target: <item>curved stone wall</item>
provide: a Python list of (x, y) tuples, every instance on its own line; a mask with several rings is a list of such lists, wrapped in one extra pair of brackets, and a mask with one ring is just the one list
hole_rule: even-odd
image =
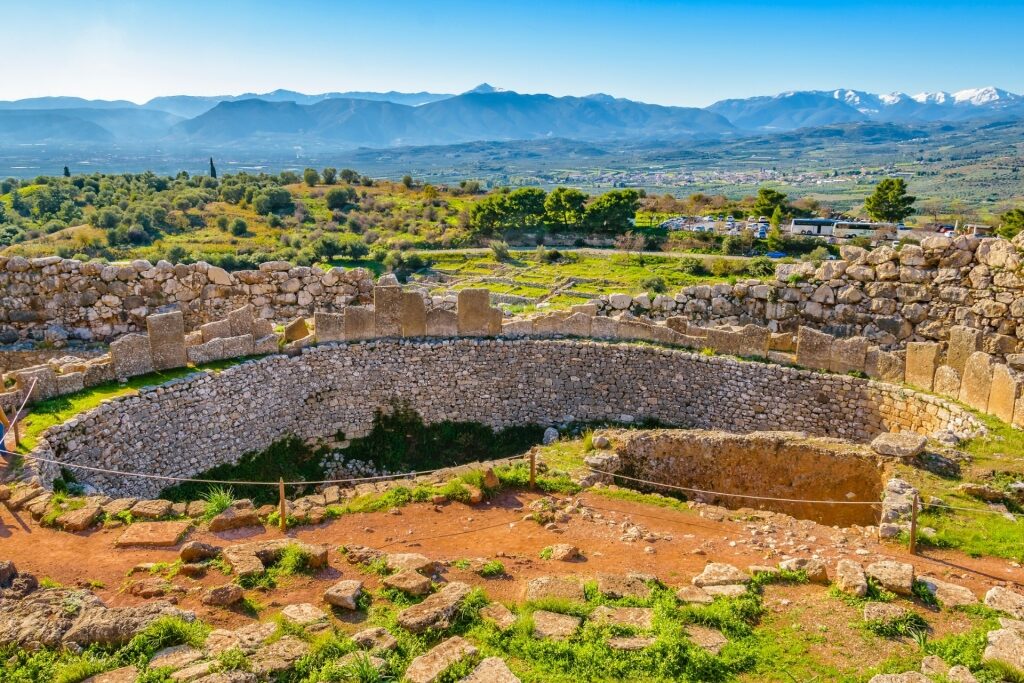
[[(429, 423), (447, 420), (475, 421), (497, 428), (520, 424), (558, 424), (573, 420), (627, 422), (653, 419), (669, 425), (744, 432), (777, 429), (865, 441), (884, 431), (936, 432), (947, 428), (963, 435), (979, 427), (969, 413), (940, 399), (886, 383), (641, 345), (567, 340), (460, 339), (430, 341), (385, 339), (353, 344), (333, 344), (307, 348), (298, 357), (270, 356), (229, 368), (218, 374), (198, 374), (104, 404), (46, 432), (34, 453), (43, 457), (112, 469), (188, 477), (218, 464), (235, 462), (243, 452), (262, 449), (287, 433), (306, 438), (333, 436), (339, 431), (352, 438), (367, 434), (376, 409), (404, 400)], [(154, 496), (166, 482), (84, 473), (82, 477), (111, 495)], [(57, 468), (46, 466), (40, 471), (52, 478)]]

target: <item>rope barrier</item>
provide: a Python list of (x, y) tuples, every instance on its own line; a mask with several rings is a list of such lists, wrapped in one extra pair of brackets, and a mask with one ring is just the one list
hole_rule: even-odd
[[(19, 454), (0, 448), (0, 453), (20, 457), (25, 457), (32, 460), (74, 469), (78, 469), (111, 475), (157, 480), (190, 483), (202, 483), (226, 485), (250, 485), (279, 486), (281, 481), (260, 481), (204, 479), (123, 471), (55, 460), (34, 455)], [(365, 477), (308, 481), (294, 481), (282, 482), (287, 486), (327, 485), (411, 478), (448, 470), (459, 466), (448, 466), (429, 470)], [(521, 459), (526, 456), (502, 459), (508, 461)]]

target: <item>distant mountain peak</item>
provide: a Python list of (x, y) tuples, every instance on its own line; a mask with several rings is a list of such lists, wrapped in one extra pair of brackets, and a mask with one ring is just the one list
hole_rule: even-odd
[(462, 94), (489, 94), (503, 92), (508, 92), (506, 89), (493, 86), (484, 82)]
[(977, 106), (981, 106), (998, 102), (1017, 100), (1021, 97), (1002, 89), (991, 86), (961, 90), (953, 93), (952, 98), (956, 104), (969, 104)]

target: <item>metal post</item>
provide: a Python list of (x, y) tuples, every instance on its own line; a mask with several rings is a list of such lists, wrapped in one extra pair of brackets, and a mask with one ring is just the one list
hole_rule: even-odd
[(531, 449), (529, 454), (530, 460), (530, 468), (529, 487), (531, 490), (535, 489), (536, 479), (536, 453), (535, 449)]
[(915, 492), (913, 503), (910, 526), (910, 531), (909, 550), (911, 554), (916, 554), (916, 547), (917, 523), (919, 500), (919, 495)]
[(283, 478), (279, 478), (279, 525), (282, 532), (287, 531), (287, 521), (286, 506), (285, 487)]

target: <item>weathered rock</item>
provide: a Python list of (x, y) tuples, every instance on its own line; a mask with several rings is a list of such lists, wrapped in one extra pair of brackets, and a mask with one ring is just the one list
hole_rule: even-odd
[(179, 554), (180, 559), (186, 563), (197, 562), (217, 557), (221, 552), (221, 548), (213, 545), (197, 541), (191, 541), (182, 545)]
[(614, 574), (599, 574), (597, 578), (597, 590), (606, 597), (613, 599), (629, 598), (644, 599), (650, 596), (651, 588), (642, 576), (632, 574), (625, 576)]
[(512, 627), (516, 622), (516, 616), (504, 604), (498, 603), (491, 603), (480, 609), (480, 615), (483, 620), (494, 624), (498, 629), (503, 631)]
[(411, 570), (404, 570), (395, 574), (385, 577), (383, 584), (388, 587), (393, 588), (414, 596), (420, 596), (428, 594), (431, 589), (431, 583), (430, 579), (415, 571)]
[(713, 603), (714, 597), (708, 593), (702, 588), (695, 586), (684, 586), (677, 589), (676, 596), (679, 601), (685, 604), (696, 604), (701, 605)]
[(532, 614), (533, 624), (533, 634), (535, 638), (561, 640), (571, 637), (579, 627), (582, 620), (578, 617), (542, 610), (537, 610)]
[(44, 590), (29, 593), (20, 599), (5, 600), (0, 611), (0, 645), (12, 644), (28, 648), (59, 647), (65, 634), (85, 611), (104, 610), (103, 603), (89, 591), (58, 589)]
[(288, 605), (281, 609), (281, 616), (291, 622), (299, 625), (308, 626), (319, 622), (326, 623), (328, 620), (328, 614), (318, 607), (309, 603), (297, 603)]
[(1015, 618), (1024, 620), (1024, 595), (1003, 587), (996, 586), (990, 589), (986, 594), (984, 598), (984, 604), (991, 608), (1005, 613)]
[(873, 563), (867, 566), (866, 571), (867, 575), (877, 580), (884, 589), (902, 595), (911, 595), (914, 582), (914, 568), (910, 564), (887, 560)]
[(686, 631), (688, 636), (695, 644), (711, 653), (717, 655), (728, 642), (727, 638), (718, 630), (697, 625), (692, 624), (686, 626)]
[(155, 653), (149, 661), (148, 667), (152, 669), (167, 667), (176, 669), (180, 669), (203, 658), (204, 654), (202, 650), (186, 645), (179, 645), (162, 649)]
[(361, 580), (342, 580), (336, 583), (325, 591), (324, 596), (325, 601), (334, 606), (350, 610), (354, 610), (358, 609), (358, 602), (363, 590), (363, 584)]
[(939, 600), (943, 607), (950, 608), (959, 607), (976, 604), (978, 599), (971, 590), (965, 587), (950, 583), (928, 576), (918, 578), (920, 582)]
[(527, 585), (525, 597), (526, 601), (535, 601), (552, 598), (581, 602), (586, 601), (582, 585), (577, 581), (569, 578), (546, 576), (542, 576), (531, 580)]
[(126, 666), (92, 676), (83, 680), (82, 683), (135, 683), (138, 677), (138, 669), (134, 666)]
[(1024, 670), (1024, 634), (1012, 629), (1000, 629), (988, 632), (988, 643), (984, 651), (982, 658), (984, 662), (997, 661), (1006, 663), (1018, 669)]
[(520, 679), (512, 673), (503, 660), (498, 657), (489, 657), (482, 660), (467, 677), (461, 679), (460, 683), (520, 683)]
[(359, 632), (352, 636), (353, 641), (362, 649), (374, 652), (388, 652), (394, 650), (397, 646), (397, 639), (388, 631), (381, 627), (373, 627)]
[(861, 564), (853, 561), (844, 559), (839, 561), (836, 566), (834, 583), (839, 589), (848, 594), (858, 597), (863, 597), (867, 594), (868, 586), (865, 573)]
[(446, 670), (467, 658), (476, 655), (477, 648), (460, 636), (455, 636), (445, 640), (424, 654), (413, 659), (406, 671), (404, 680), (408, 683), (435, 683)]
[(873, 676), (868, 683), (932, 683), (929, 678), (918, 672), (908, 672), (897, 674), (880, 674)]
[(794, 558), (789, 560), (785, 560), (779, 563), (779, 568), (784, 570), (793, 571), (801, 571), (805, 572), (809, 581), (813, 583), (828, 584), (828, 578), (826, 566), (821, 560), (810, 558)]
[(258, 676), (267, 677), (291, 668), (297, 661), (309, 651), (309, 645), (304, 641), (289, 635), (282, 638), (268, 645), (259, 647), (250, 659), (252, 672)]
[(432, 560), (421, 554), (415, 553), (395, 553), (387, 555), (386, 559), (388, 568), (394, 571), (409, 571), (418, 572), (429, 575), (436, 571), (436, 563)]
[(64, 530), (74, 532), (83, 531), (91, 527), (98, 521), (102, 511), (99, 505), (85, 505), (87, 506), (67, 512), (58, 517), (57, 522)]
[(155, 500), (144, 500), (140, 501), (133, 506), (130, 511), (133, 518), (139, 519), (154, 520), (163, 518), (169, 516), (172, 508), (172, 502), (167, 500), (157, 499)]
[(414, 633), (420, 633), (429, 628), (447, 628), (451, 623), (463, 602), (471, 590), (469, 585), (459, 582), (451, 582), (444, 586), (441, 590), (429, 596), (421, 603), (408, 607), (399, 614), (398, 619), (399, 625)]
[(571, 544), (565, 544), (563, 543), (550, 546), (551, 552), (551, 559), (559, 561), (572, 561), (580, 557), (580, 553), (578, 548)]
[(878, 454), (903, 459), (910, 459), (922, 453), (927, 443), (927, 438), (923, 435), (906, 432), (899, 433), (883, 433), (876, 437), (871, 444), (872, 449)]
[(246, 508), (238, 508), (234, 506), (230, 506), (209, 521), (209, 530), (212, 532), (220, 532), (239, 528), (257, 526), (263, 526), (257, 514), (256, 510), (250, 507)]
[(208, 589), (202, 594), (201, 601), (204, 604), (214, 606), (230, 606), (240, 601), (243, 596), (243, 592), (241, 588), (234, 584), (226, 584)]
[(64, 635), (64, 642), (85, 646), (93, 644), (108, 645), (123, 645), (154, 621), (163, 617), (171, 616), (190, 621), (194, 620), (194, 614), (179, 609), (167, 602), (162, 601), (132, 607), (108, 608), (91, 608), (83, 610), (81, 615)]
[(750, 577), (734, 566), (722, 563), (708, 563), (700, 575), (695, 576), (692, 580), (693, 585), (700, 587), (706, 588), (710, 586), (717, 586), (749, 583)]

